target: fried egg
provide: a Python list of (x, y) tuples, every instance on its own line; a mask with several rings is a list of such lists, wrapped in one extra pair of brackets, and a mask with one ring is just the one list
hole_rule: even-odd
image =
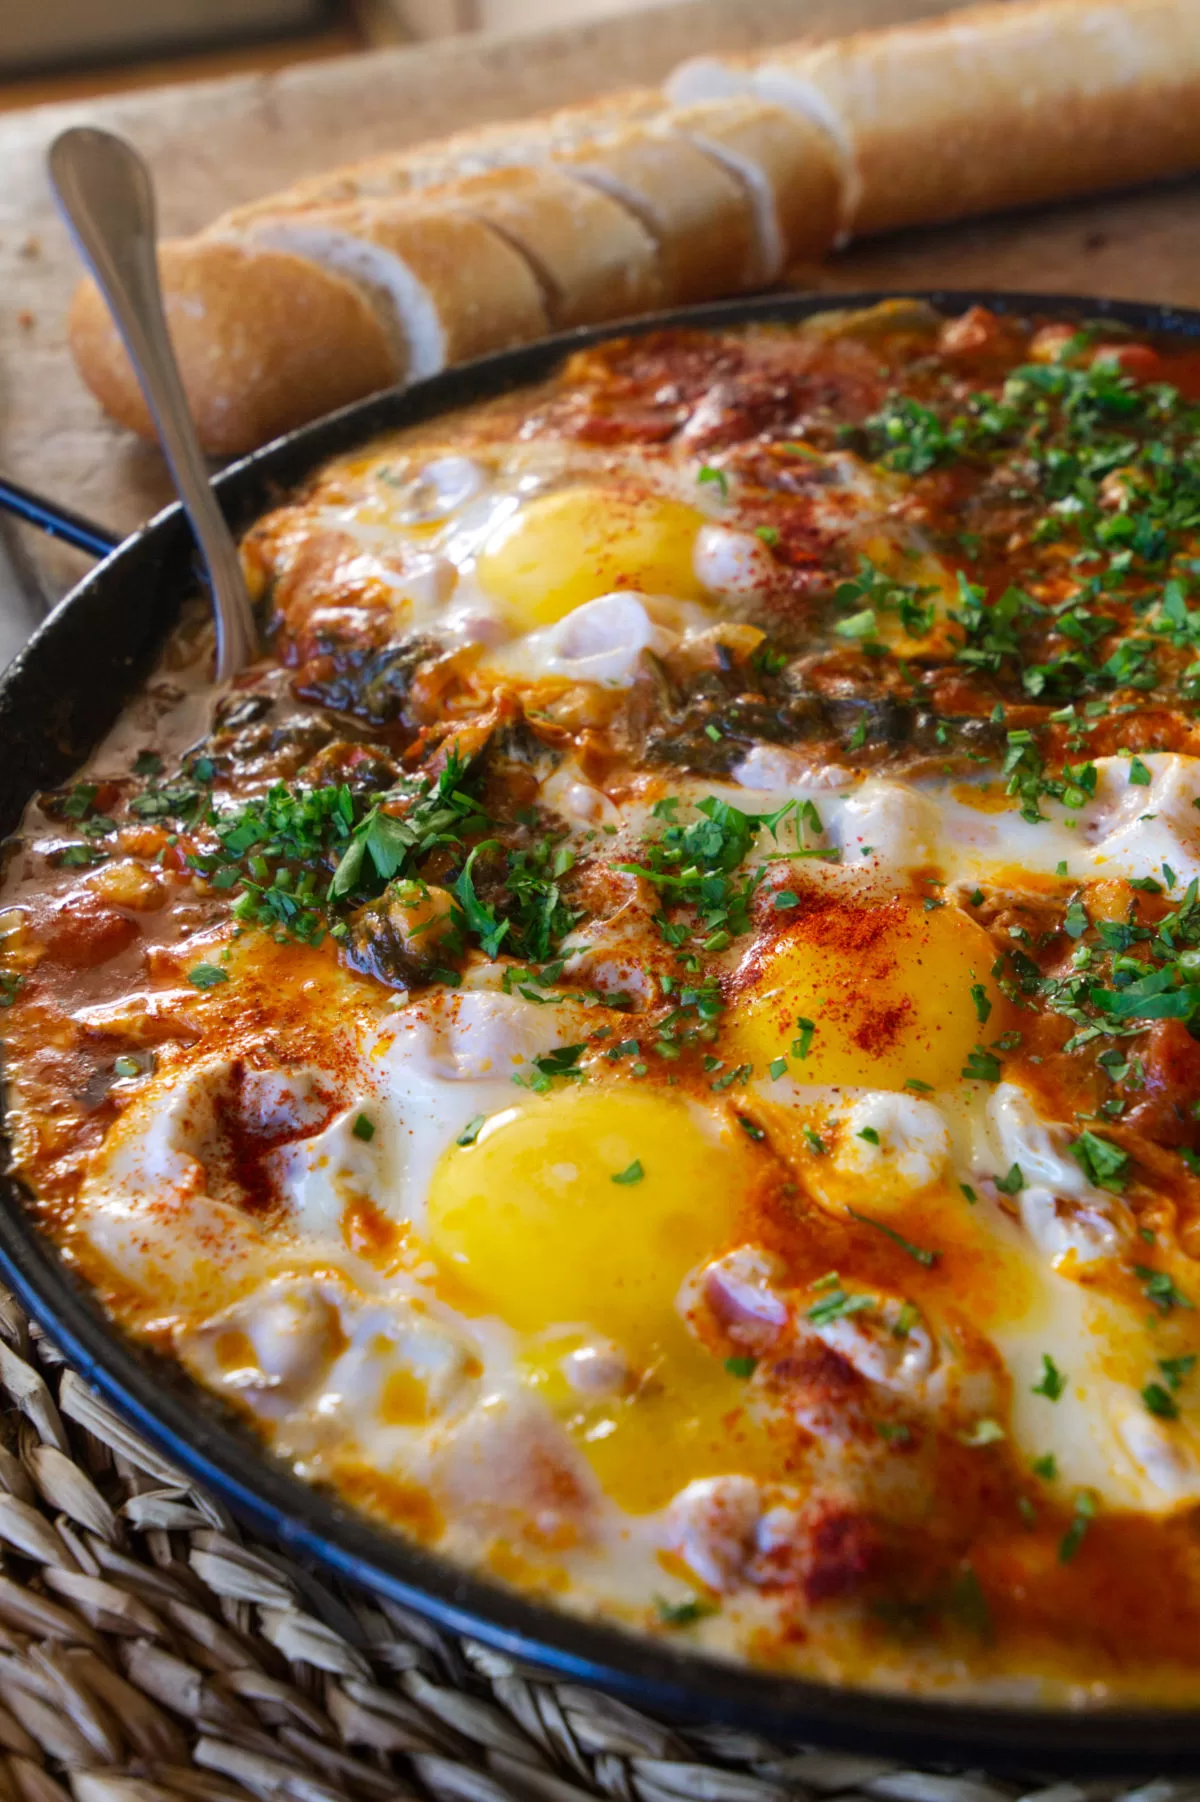
[[(1148, 575), (1119, 633), (1121, 563), (1081, 577), (1113, 506), (1068, 561), (1061, 540), (1079, 510), (1046, 514), (1003, 445), (959, 470), (975, 511), (925, 475), (952, 456), (930, 425), (928, 361), (956, 351), (897, 324), (895, 394), (852, 329), (789, 359), (786, 335), (760, 333), (744, 384), (722, 372), (743, 341), (715, 335), (706, 384), (691, 392), (693, 344), (675, 345), (670, 382), (611, 346), (542, 389), (342, 458), (247, 536), (246, 565), (273, 618), (273, 653), (197, 719), (198, 680), (151, 688), (68, 790), (40, 798), (6, 878), (0, 940), (18, 1161), (75, 1263), (122, 1322), (173, 1352), (299, 1470), (427, 1546), (559, 1605), (807, 1676), (1003, 1699), (1196, 1697), (1191, 1517), (1200, 1498), (1200, 1213), (1200, 739), (1170, 701), (1185, 601), (1160, 618)], [(1041, 699), (1076, 678), (1087, 642), (1083, 695), (1133, 669), (1125, 702)], [(1135, 1573), (1162, 1570), (1148, 1602)]]

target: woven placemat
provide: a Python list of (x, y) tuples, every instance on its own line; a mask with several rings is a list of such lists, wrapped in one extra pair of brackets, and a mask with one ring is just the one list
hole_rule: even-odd
[(225, 1510), (126, 1428), (65, 1362), (6, 1291), (0, 1293), (0, 1802), (245, 1802), (246, 1797), (342, 1802), (426, 1796), (438, 1802), (761, 1802), (1169, 1802), (1200, 1799), (1198, 1779), (1036, 1783), (788, 1745), (724, 1727), (674, 1728), (592, 1688), (563, 1683), (467, 1640), (455, 1639), (390, 1603), (323, 1580), (239, 1529)]

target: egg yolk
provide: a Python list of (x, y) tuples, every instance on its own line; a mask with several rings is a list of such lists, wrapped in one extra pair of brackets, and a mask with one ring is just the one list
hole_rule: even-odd
[(962, 642), (962, 631), (950, 623), (947, 612), (961, 603), (955, 577), (938, 556), (876, 533), (862, 545), (862, 554), (881, 572), (903, 587), (915, 589), (919, 606), (933, 608), (928, 629), (922, 630), (912, 615), (907, 624), (901, 611), (887, 608), (876, 615), (876, 635), (898, 656), (953, 654)]
[(877, 905), (834, 895), (820, 906), (802, 911), (765, 953), (755, 953), (750, 982), (730, 1008), (720, 1050), (729, 1063), (749, 1063), (759, 1076), (779, 1057), (787, 1057), (792, 1076), (800, 1082), (900, 1090), (913, 1078), (936, 1089), (955, 1086), (975, 1045), (1004, 1030), (1006, 1005), (988, 976), (996, 954), (984, 930), (952, 905), (928, 911), (918, 902), (898, 898)]
[[(754, 1423), (740, 1414), (747, 1387), (690, 1334), (675, 1304), (687, 1274), (736, 1241), (738, 1219), (758, 1168), (751, 1148), (734, 1124), (709, 1120), (673, 1096), (615, 1086), (574, 1089), (519, 1104), (489, 1120), (470, 1147), (451, 1147), (439, 1164), (430, 1187), (426, 1232), (433, 1254), (473, 1292), (480, 1311), (494, 1312), (525, 1338), (531, 1380), (586, 1453), (606, 1494), (633, 1513), (662, 1507), (679, 1486), (697, 1476), (769, 1465), (772, 1454)], [(629, 1363), (629, 1382), (597, 1399), (572, 1393), (558, 1369), (558, 1352), (576, 1338), (561, 1329), (580, 1329), (612, 1340)]]
[(679, 502), (652, 495), (630, 496), (611, 489), (578, 485), (537, 496), (504, 522), (483, 546), (477, 561), (477, 576), (484, 591), (502, 605), (516, 629), (527, 631), (553, 624), (580, 605), (617, 589), (689, 600), (699, 600), (706, 594), (692, 567), (695, 539), (704, 519), (698, 511)]
[(650, 1352), (688, 1271), (729, 1243), (752, 1172), (729, 1127), (694, 1113), (685, 1101), (661, 1093), (615, 1086), (574, 1088), (525, 1101), (491, 1118), (471, 1146), (450, 1148), (438, 1165), (429, 1194), (426, 1233), (433, 1250), (477, 1293), (482, 1304), (521, 1332), (584, 1321), (639, 1357)]

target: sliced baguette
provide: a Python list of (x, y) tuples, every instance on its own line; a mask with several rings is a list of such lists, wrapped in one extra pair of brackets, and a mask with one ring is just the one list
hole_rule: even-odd
[[(403, 378), (406, 371), (374, 312), (354, 286), (307, 261), (275, 250), (214, 240), (165, 242), (158, 253), (167, 322), (203, 450), (214, 457), (241, 454), (314, 417)], [(68, 323), (68, 342), (80, 374), (108, 413), (150, 441), (156, 436), (131, 367), (99, 291), (89, 279), (76, 290)]]
[(245, 204), (222, 215), (208, 230), (216, 235), (241, 231), (261, 218), (351, 203), (399, 197), (500, 167), (536, 166), (549, 160), (556, 150), (568, 150), (587, 139), (657, 115), (666, 104), (660, 90), (646, 88), (613, 93), (594, 101), (515, 121), (506, 121), (389, 152), (301, 180), (285, 191)]
[(658, 133), (640, 126), (591, 142), (555, 158), (555, 166), (606, 194), (634, 214), (658, 246), (665, 294), (675, 303), (684, 304), (752, 287), (763, 278), (756, 216), (747, 185), (683, 135)]
[(549, 326), (540, 286), (526, 259), (496, 232), (466, 212), (399, 199), (260, 220), (250, 228), (251, 241), (303, 257), (359, 287), (372, 303), (411, 379), (420, 379), (451, 364), (544, 335)]
[(776, 282), (791, 263), (820, 260), (833, 246), (841, 209), (841, 160), (827, 133), (793, 110), (749, 97), (736, 97), (679, 107), (663, 114), (653, 129), (686, 138), (729, 171), (747, 192), (754, 214), (757, 245), (756, 283)]
[(555, 169), (496, 169), (434, 191), (429, 198), (440, 206), (464, 212), (496, 230), (527, 258), (541, 285), (551, 325), (557, 329), (622, 318), (669, 302), (656, 243), (632, 212), (604, 193)]
[(832, 133), (848, 163), (845, 227), (857, 235), (949, 220), (1179, 173), (1200, 163), (1200, 3), (1196, 0), (1012, 0), (878, 32), (864, 33), (760, 61), (752, 76), (758, 94), (791, 106)]

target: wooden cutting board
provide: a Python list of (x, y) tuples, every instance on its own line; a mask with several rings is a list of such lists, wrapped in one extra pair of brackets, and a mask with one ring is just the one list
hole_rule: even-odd
[[(223, 208), (335, 163), (464, 127), (659, 79), (682, 58), (701, 49), (738, 50), (810, 33), (815, 37), (951, 9), (956, 0), (676, 0), (638, 13), (530, 34), (466, 38), (303, 65), (285, 71), (34, 109), (0, 119), (0, 470), (124, 533), (171, 497), (159, 455), (109, 424), (75, 377), (64, 343), (64, 313), (79, 270), (74, 253), (52, 208), (44, 176), (45, 149), (59, 130), (76, 123), (102, 124), (126, 134), (146, 155), (156, 175), (164, 233), (192, 232)], [(1200, 179), (1137, 194), (862, 244), (815, 271), (796, 272), (797, 283), (833, 289), (942, 285), (995, 286), (1200, 303), (1200, 184)], [(60, 592), (86, 565), (69, 552), (30, 536), (28, 547), (50, 592)]]

